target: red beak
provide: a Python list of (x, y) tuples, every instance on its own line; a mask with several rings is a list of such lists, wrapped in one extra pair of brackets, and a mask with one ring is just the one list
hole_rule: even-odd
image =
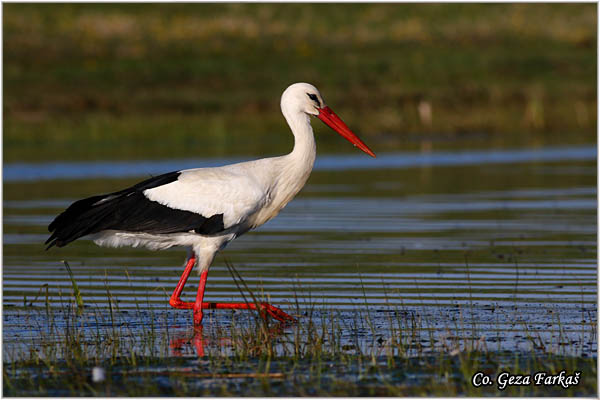
[(319, 113), (317, 117), (334, 130), (339, 134), (369, 155), (373, 157), (376, 157), (372, 150), (354, 134), (340, 118), (327, 106), (319, 109)]

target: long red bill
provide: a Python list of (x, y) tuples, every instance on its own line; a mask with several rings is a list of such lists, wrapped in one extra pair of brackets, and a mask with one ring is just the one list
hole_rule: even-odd
[(354, 134), (342, 120), (327, 106), (319, 109), (319, 113), (317, 117), (334, 130), (357, 147), (372, 157), (376, 157), (372, 150)]

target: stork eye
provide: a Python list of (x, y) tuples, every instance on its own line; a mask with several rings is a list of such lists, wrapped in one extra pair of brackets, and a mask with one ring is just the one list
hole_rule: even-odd
[(312, 100), (316, 102), (318, 106), (319, 105), (320, 107), (320, 103), (316, 95), (311, 93), (307, 93), (308, 97)]

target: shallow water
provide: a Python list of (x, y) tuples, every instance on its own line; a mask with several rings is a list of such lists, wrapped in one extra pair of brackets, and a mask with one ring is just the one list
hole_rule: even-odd
[[(591, 356), (597, 349), (594, 326), (597, 319), (596, 206), (596, 148), (586, 147), (447, 153), (384, 153), (374, 160), (362, 155), (319, 157), (308, 185), (274, 220), (234, 241), (215, 261), (209, 273), (206, 301), (243, 301), (224, 261), (232, 262), (252, 292), (303, 318), (305, 310), (315, 309), (321, 313), (342, 312), (345, 319), (358, 309), (370, 311), (384, 337), (388, 311), (397, 310), (419, 316), (441, 337), (450, 333), (460, 324), (468, 327), (465, 334), (484, 341), (488, 348), (504, 351), (533, 350), (532, 331), (553, 352)], [(69, 261), (85, 303), (97, 310), (107, 310), (111, 298), (129, 324), (143, 323), (148, 318), (176, 318), (184, 333), (191, 327), (191, 312), (170, 310), (167, 302), (181, 272), (186, 250), (176, 249), (156, 253), (141, 249), (104, 249), (82, 239), (62, 249), (44, 250), (47, 224), (74, 200), (103, 192), (115, 191), (151, 174), (208, 164), (190, 159), (134, 163), (19, 164), (4, 166), (4, 257), (3, 261), (4, 349), (7, 354), (44, 329), (44, 316), (36, 307), (61, 307), (71, 299), (72, 285), (61, 259)], [(231, 316), (225, 311), (207, 311), (207, 321), (225, 321)], [(192, 299), (195, 294), (195, 277), (187, 284), (184, 297)], [(215, 166), (228, 160), (210, 160)]]

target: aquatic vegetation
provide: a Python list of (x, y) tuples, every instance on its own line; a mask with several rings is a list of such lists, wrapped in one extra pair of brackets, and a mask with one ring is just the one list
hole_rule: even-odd
[[(448, 325), (441, 336), (432, 329), (433, 320), (397, 306), (374, 313), (367, 308), (345, 312), (312, 308), (295, 310), (300, 319), (299, 324), (283, 325), (259, 318), (257, 314), (240, 313), (210, 314), (203, 330), (195, 330), (187, 318), (168, 310), (141, 310), (135, 313), (91, 307), (78, 314), (75, 298), (68, 296), (62, 308), (31, 307), (12, 311), (4, 318), (17, 318), (26, 321), (20, 332), (22, 339), (4, 347), (4, 395), (32, 396), (103, 395), (139, 396), (172, 395), (311, 395), (381, 396), (428, 395), (481, 395), (500, 394), (495, 387), (474, 387), (470, 381), (478, 370), (494, 378), (508, 368), (513, 374), (532, 374), (538, 371), (581, 371), (581, 383), (568, 389), (553, 386), (507, 387), (505, 395), (592, 395), (596, 389), (596, 357), (581, 357), (580, 343), (561, 343), (557, 348), (538, 348), (533, 337), (529, 350), (510, 352), (489, 350), (482, 332), (472, 331), (469, 324)], [(583, 339), (597, 343), (594, 325), (590, 324), (582, 331)], [(94, 368), (105, 377), (96, 383), (92, 380)]]
[[(14, 318), (25, 322), (17, 332), (22, 338), (4, 344), (4, 371), (5, 395), (29, 396), (114, 395), (140, 396), (171, 395), (296, 395), (394, 396), (417, 395), (482, 395), (499, 394), (498, 387), (474, 386), (472, 382), (477, 373), (497, 379), (497, 385), (504, 385), (508, 378), (500, 380), (508, 368), (512, 375), (532, 376), (541, 371), (556, 375), (558, 371), (579, 372), (577, 384), (566, 388), (559, 385), (502, 386), (505, 395), (590, 395), (596, 391), (596, 357), (582, 356), (584, 346), (593, 352), (597, 347), (597, 335), (594, 323), (582, 326), (580, 340), (565, 341), (561, 324), (554, 325), (550, 341), (528, 331), (529, 348), (510, 352), (490, 349), (483, 330), (477, 327), (477, 311), (472, 304), (460, 311), (460, 317), (439, 330), (432, 327), (440, 322), (409, 308), (396, 306), (374, 311), (367, 305), (348, 311), (301, 306), (297, 298), (294, 314), (300, 321), (294, 324), (282, 324), (261, 316), (259, 312), (210, 313), (203, 328), (194, 327), (186, 317), (169, 309), (137, 309), (134, 313), (119, 309), (107, 286), (106, 295), (109, 309), (89, 305), (83, 312), (79, 305), (82, 298), (74, 281), (73, 290), (64, 296), (62, 308), (46, 306), (14, 309), (5, 315), (5, 324)], [(259, 294), (251, 291), (232, 265), (227, 264), (241, 291), (256, 301), (263, 301)]]

